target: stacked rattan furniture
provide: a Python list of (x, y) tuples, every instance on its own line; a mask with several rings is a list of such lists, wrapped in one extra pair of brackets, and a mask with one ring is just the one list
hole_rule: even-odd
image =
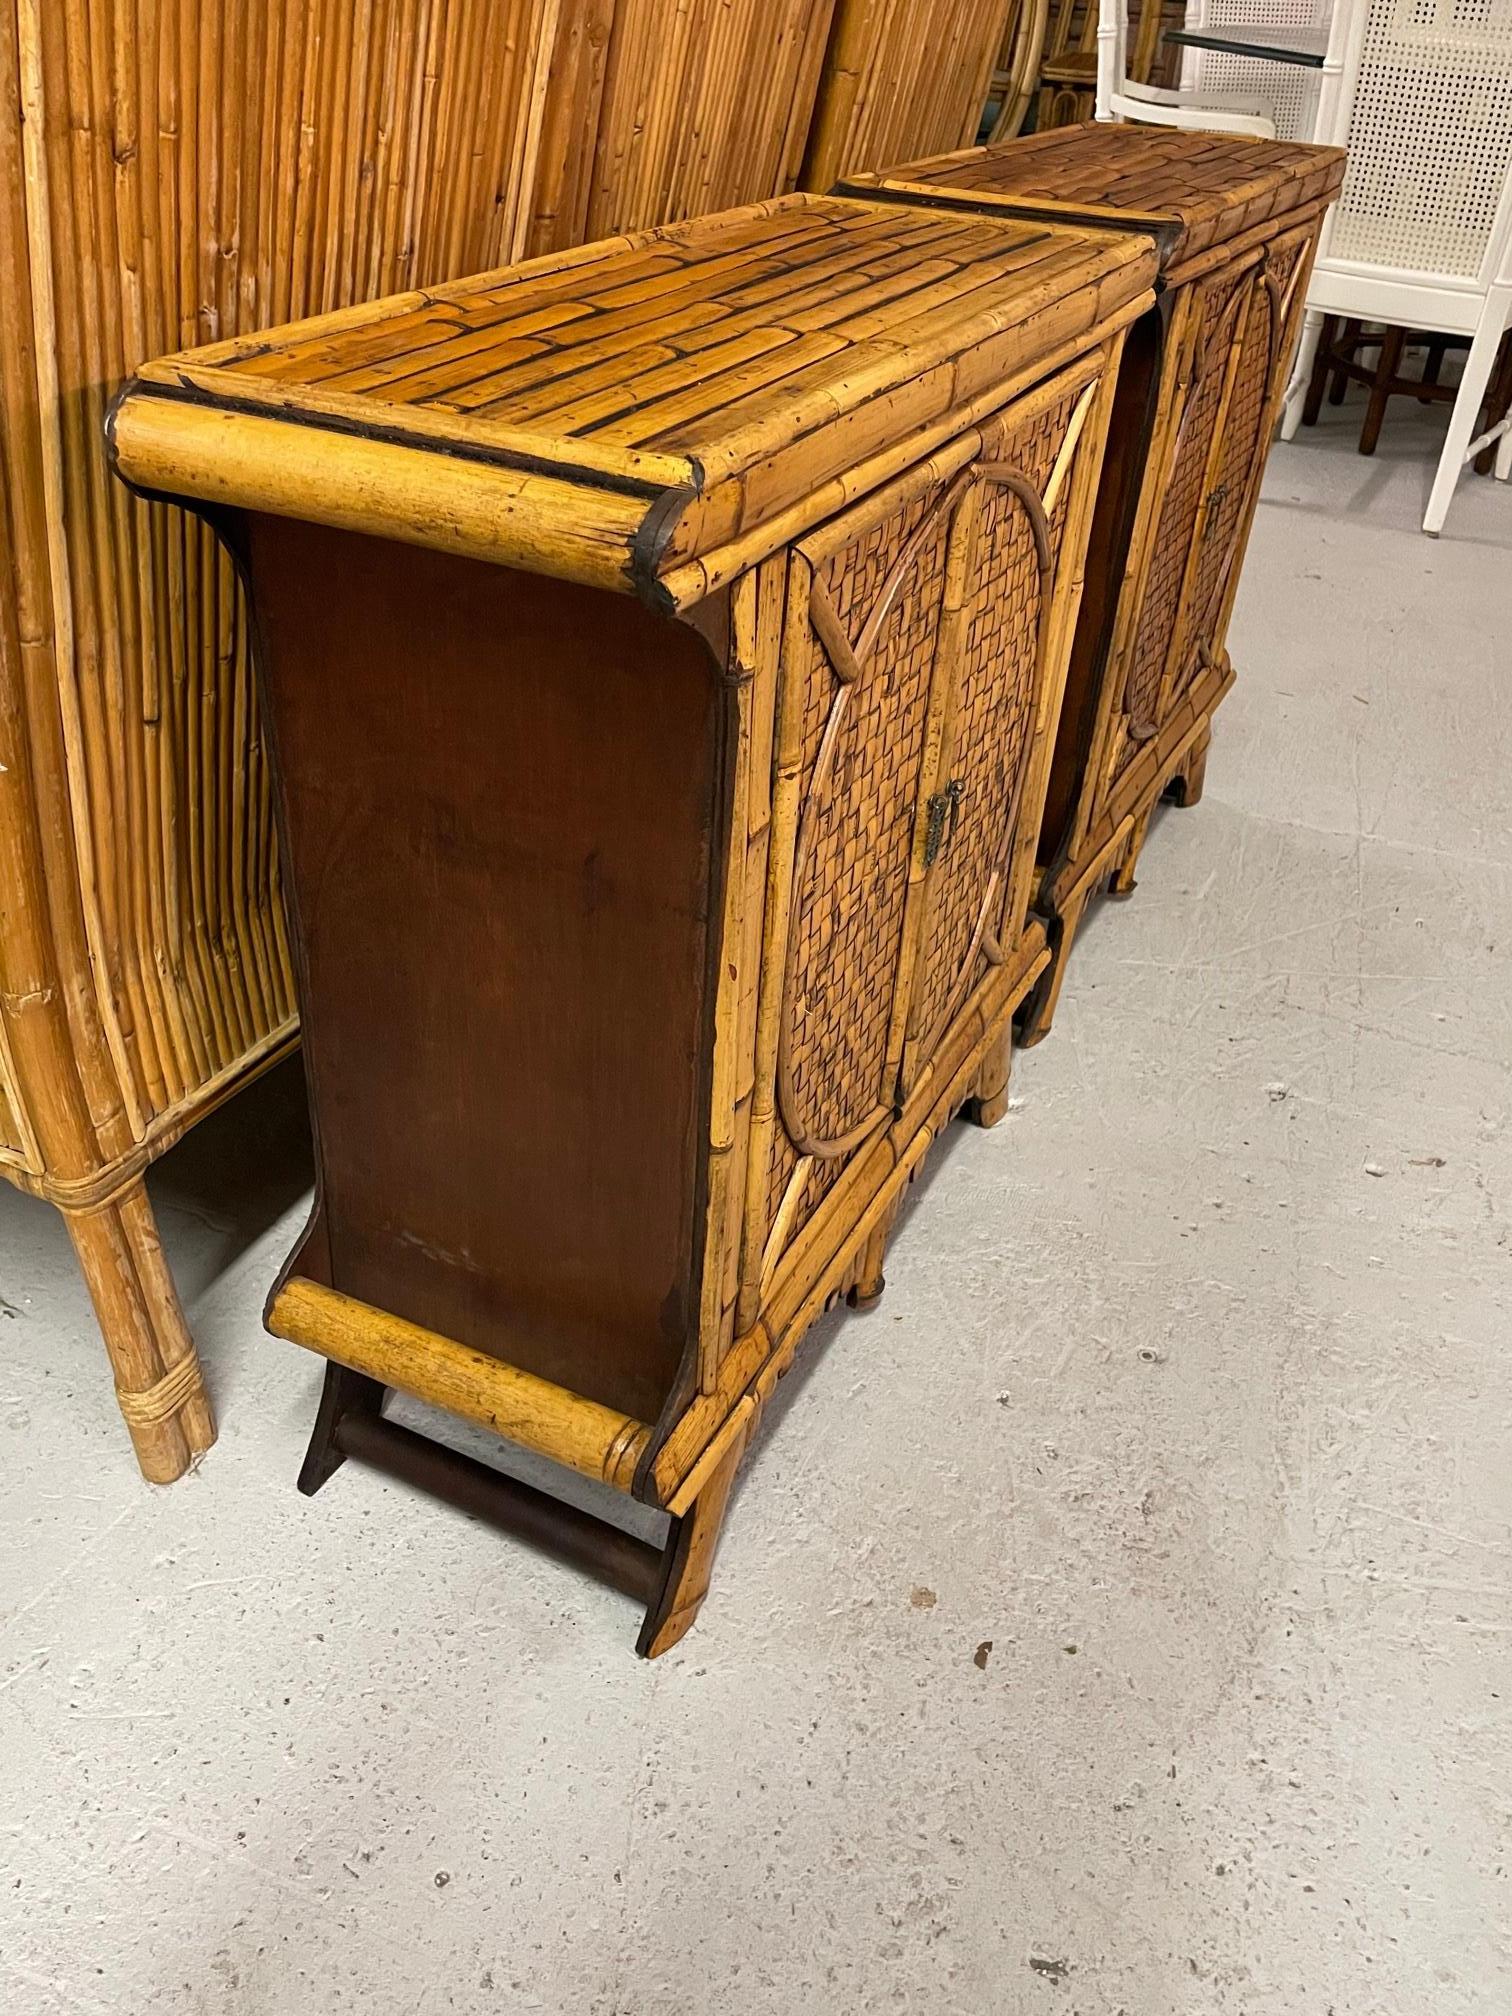
[[(897, 1204), (941, 1128), (966, 1104), (986, 1124), (1004, 1110), (1011, 1021), (1050, 957), (1031, 904), (1037, 835), (1124, 329), (1151, 306), (1156, 261), (1149, 237), (809, 196), (608, 243), (154, 365), (129, 389), (112, 422), (117, 469), (141, 490), (199, 500), (248, 581), (283, 824), (319, 1164), (317, 1212), (269, 1307), (269, 1327), (332, 1361), (302, 1484), (312, 1490), (350, 1453), (423, 1481), (600, 1567), (648, 1603), (642, 1650), (660, 1652), (693, 1621), (736, 1466), (761, 1411), (814, 1317), (840, 1294), (874, 1298)], [(671, 1515), (663, 1548), (475, 1465), (381, 1416), (384, 1388), (404, 1388)]]
[(1059, 129), (1016, 142), (915, 163), (845, 185), (872, 198), (888, 194), (912, 208), (1096, 224), (1138, 234), (1161, 248), (1160, 309), (1128, 341), (1092, 544), (1087, 593), (1074, 651), (1041, 834), (1039, 904), (1051, 924), (1054, 959), (1025, 1012), (1024, 1040), (1042, 1037), (1050, 1024), (1077, 924), (1091, 895), (1105, 882), (1127, 893), (1153, 809), (1165, 792), (1190, 805), (1200, 796), (1213, 713), (1234, 680), (1224, 640), (1264, 466), (1291, 360), (1322, 217), (1342, 179), (1344, 156), (1338, 149), (1103, 123)]

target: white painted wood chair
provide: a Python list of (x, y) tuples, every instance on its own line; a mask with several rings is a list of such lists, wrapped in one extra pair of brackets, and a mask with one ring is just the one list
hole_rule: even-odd
[(1313, 140), (1329, 73), (1338, 74), (1343, 49), (1335, 47), (1330, 31), (1348, 0), (1296, 0), (1189, 0), (1186, 17), (1187, 28), (1253, 35), (1257, 41), (1283, 43), (1322, 35), (1330, 38), (1321, 68), (1190, 46), (1182, 51), (1181, 87), (1201, 98), (1222, 100), (1235, 94), (1255, 94), (1267, 105), (1279, 140)]
[(1127, 0), (1098, 0), (1096, 118), (1101, 121), (1126, 120), (1187, 130), (1207, 130), (1274, 139), (1276, 130), (1273, 113), (1266, 102), (1250, 97), (1175, 90), (1136, 82), (1129, 74), (1127, 52)]
[(1439, 534), (1464, 464), (1495, 442), (1497, 478), (1512, 477), (1512, 420), (1505, 419), (1471, 439), (1503, 333), (1512, 323), (1512, 0), (1366, 0), (1352, 12), (1340, 90), (1316, 137), (1348, 146), (1350, 162), (1340, 199), (1326, 222), (1312, 281), (1297, 368), (1287, 396), (1282, 438), (1295, 434), (1324, 314), (1469, 337), (1470, 347), (1423, 524), (1425, 533)]

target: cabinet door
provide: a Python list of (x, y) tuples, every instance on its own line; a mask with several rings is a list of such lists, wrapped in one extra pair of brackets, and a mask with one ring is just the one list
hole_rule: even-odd
[(790, 565), (773, 822), (775, 836), (785, 809), (794, 829), (789, 870), (774, 837), (773, 899), (786, 904), (785, 946), (776, 1004), (775, 1115), (764, 1212), (763, 1280), (851, 1161), (893, 1118), (902, 1046), (904, 930), (918, 808), (926, 764), (948, 552), (969, 479), (947, 451), (801, 543)]
[(1217, 662), (1263, 470), (1283, 376), (1289, 362), (1295, 313), (1299, 311), (1310, 231), (1300, 231), (1274, 243), (1247, 288), (1242, 318), (1238, 321), (1217, 440), (1209, 458), (1206, 487), (1184, 590), (1182, 617), (1172, 659), (1163, 712), (1174, 706), (1199, 674)]
[(921, 955), (912, 981), (903, 1090), (909, 1092), (980, 984), (1013, 953), (1023, 930), (1033, 869), (1032, 848), (1019, 843), (1039, 821), (1045, 737), (1051, 733), (1075, 611), (1056, 602), (1075, 598), (1080, 549), (1061, 570), (1062, 548), (1075, 489), (1072, 479), (1099, 387), (1082, 372), (1015, 404), (987, 434), (957, 521), (947, 584), (945, 626), (959, 622), (959, 636), (941, 656), (952, 668), (938, 776), (924, 808), (923, 856), (929, 872), (922, 897)]
[(1143, 578), (1132, 635), (1124, 660), (1122, 694), (1112, 751), (1112, 769), (1116, 776), (1161, 727), (1169, 666), (1183, 625), (1184, 594), (1210, 484), (1210, 468), (1236, 355), (1235, 343), (1259, 280), (1259, 259), (1221, 269), (1189, 289), (1172, 332), (1172, 368), (1161, 390), (1178, 415), (1165, 449), (1166, 477), (1151, 544), (1143, 556)]

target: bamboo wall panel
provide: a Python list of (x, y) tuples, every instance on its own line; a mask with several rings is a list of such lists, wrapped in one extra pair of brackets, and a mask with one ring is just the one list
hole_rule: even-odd
[(843, 175), (882, 168), (899, 159), (955, 149), (975, 140), (1014, 0), (838, 0), (800, 183), (807, 190), (828, 190)]
[(780, 194), (794, 187), (807, 137), (834, 0), (568, 0), (562, 0), (540, 157), (530, 241), (532, 251), (552, 250)]
[[(0, 0), (0, 253), (6, 280), (0, 354), (18, 649), (2, 674), (22, 699), (32, 758), (25, 847), (46, 884), (48, 957), (68, 1008), (67, 1039), (87, 1064), (81, 1112), (52, 1132), (34, 1188), (71, 1207), (91, 1176), (139, 1176), (142, 1161), (294, 1036), (294, 1001), (264, 753), (248, 668), (246, 616), (228, 564), (197, 520), (132, 498), (106, 475), (102, 424), (116, 386), (147, 356), (504, 262), (519, 254), (525, 234), (558, 0), (181, 0)], [(51, 1078), (19, 1043), (15, 1105), (47, 1103)], [(161, 1269), (143, 1195), (142, 1269)], [(0, 1109), (0, 1137), (23, 1133), (19, 1115)]]

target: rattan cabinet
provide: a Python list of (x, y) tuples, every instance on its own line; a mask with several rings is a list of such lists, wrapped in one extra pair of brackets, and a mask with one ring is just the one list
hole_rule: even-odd
[[(964, 1105), (986, 1124), (1004, 1109), (1011, 1018), (1050, 956), (1030, 903), (1038, 828), (1123, 332), (1151, 303), (1156, 263), (1148, 239), (801, 196), (545, 260), (154, 365), (129, 388), (111, 420), (117, 469), (141, 490), (197, 501), (218, 526), (248, 581), (283, 830), (320, 1177), (313, 1223), (269, 1303), (269, 1327), (332, 1361), (303, 1488), (355, 1453), (476, 1505), (633, 1588), (648, 1604), (642, 1650), (675, 1643), (697, 1612), (731, 1480), (762, 1409), (813, 1317), (838, 1296), (875, 1297), (892, 1215), (935, 1136)], [(670, 1515), (664, 1546), (460, 1459), (381, 1415), (388, 1387), (434, 1402)]]
[(1091, 895), (1105, 881), (1127, 893), (1153, 808), (1164, 793), (1190, 805), (1200, 796), (1213, 713), (1234, 680), (1224, 641), (1263, 470), (1299, 326), (1308, 275), (1324, 211), (1340, 187), (1344, 157), (1338, 149), (1110, 124), (1079, 126), (908, 165), (846, 185), (873, 198), (886, 193), (916, 213), (967, 212), (1049, 222), (1092, 221), (1146, 237), (1161, 250), (1161, 299), (1126, 346), (1091, 549), (1086, 596), (1074, 648), (1040, 838), (1040, 906), (1051, 922), (1054, 958), (1027, 1009), (1022, 1035), (1031, 1042), (1049, 1029), (1076, 926)]

